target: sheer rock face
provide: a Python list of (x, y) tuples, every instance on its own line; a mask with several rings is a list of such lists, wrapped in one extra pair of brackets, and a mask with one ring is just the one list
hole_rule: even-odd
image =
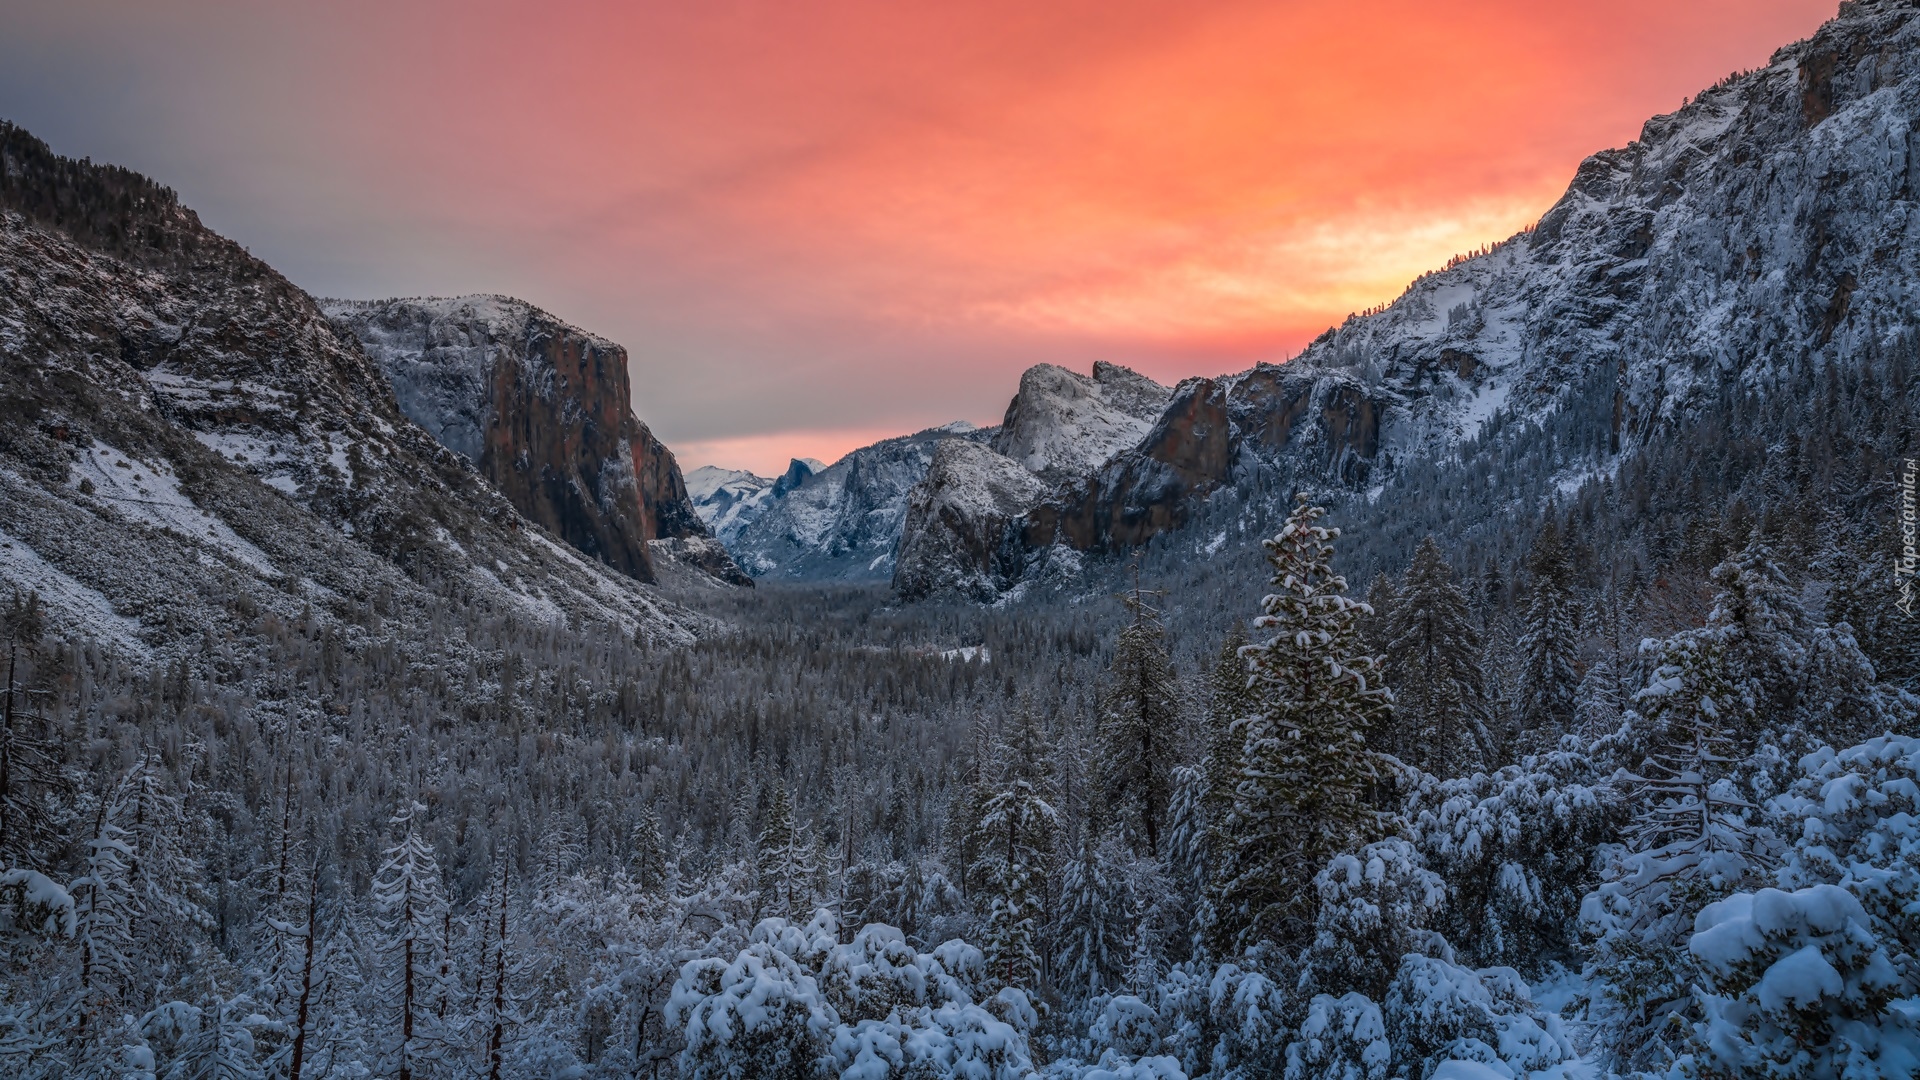
[(1026, 549), (1039, 550), (1060, 543), (1079, 551), (1100, 551), (1135, 546), (1156, 533), (1183, 524), (1189, 498), (1225, 483), (1230, 477), (1235, 450), (1225, 388), (1215, 379), (1192, 379), (1178, 386), (1163, 414), (1140, 443), (1115, 457), (1093, 474), (1067, 484), (1025, 516), (1019, 530)]
[[(339, 331), (360, 341), (385, 375), (403, 412), (451, 449), (465, 457), (523, 513), (579, 550), (641, 581), (655, 580), (648, 541), (705, 538), (711, 535), (696, 513), (673, 455), (632, 412), (626, 350), (518, 300), (494, 295), (447, 299), (408, 299), (366, 302), (326, 301), (323, 308)], [(706, 557), (722, 579), (745, 581), (737, 568)]]
[(339, 335), (311, 298), (237, 245), (205, 229), (170, 191), (129, 171), (61, 158), (25, 131), (0, 123), (0, 488), (0, 577), (43, 593), (56, 619), (138, 652), (160, 653), (206, 631), (246, 633), (260, 613), (323, 619), (380, 606), (391, 612), (423, 609), (436, 594), (540, 619), (596, 622), (647, 640), (684, 641), (702, 623), (632, 582), (549, 541), (463, 461), (403, 415), (381, 373), (354, 340)]

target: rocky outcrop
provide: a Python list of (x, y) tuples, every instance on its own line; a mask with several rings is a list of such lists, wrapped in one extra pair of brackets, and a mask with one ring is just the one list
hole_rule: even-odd
[[(952, 455), (948, 468), (936, 467), (911, 498), (893, 586), (904, 600), (948, 592), (984, 600), (1012, 586), (1060, 549), (1090, 553), (1122, 552), (1187, 523), (1199, 499), (1258, 470), (1347, 487), (1364, 482), (1381, 455), (1381, 425), (1396, 402), (1337, 374), (1261, 364), (1237, 377), (1187, 380), (1165, 397), (1142, 395), (1143, 403), (1159, 399), (1159, 409), (1137, 438), (1086, 470), (1070, 473), (1057, 483), (1003, 482), (992, 496), (952, 497), (941, 490), (986, 491), (986, 477), (1010, 477), (1017, 460), (987, 451)], [(1022, 381), (1021, 397), (1034, 401), (1036, 389), (1050, 394), (1050, 404), (1090, 400), (1052, 391), (1064, 382), (1054, 372), (1035, 369)], [(1070, 442), (1043, 431), (1027, 434), (1024, 445), (1047, 447)], [(1032, 425), (1037, 411), (1025, 411), (1021, 422)], [(1018, 397), (1008, 423), (1024, 411)], [(1006, 446), (1004, 427), (993, 446)]]
[(22, 130), (0, 123), (0, 481), (0, 578), (40, 591), (57, 623), (142, 655), (158, 655), (266, 627), (387, 624), (399, 641), (427, 640), (446, 628), (411, 622), (438, 605), (510, 613), (516, 618), (606, 627), (631, 641), (685, 642), (702, 622), (626, 577), (553, 542), (462, 460), (402, 413), (386, 380), (356, 341), (338, 334), (311, 298), (232, 242), (205, 229), (171, 192), (133, 173), (61, 158)]
[(1012, 526), (1057, 488), (1083, 481), (1110, 461), (1148, 437), (1169, 401), (1170, 390), (1124, 367), (1098, 361), (1090, 377), (1045, 363), (1025, 371), (1000, 428), (986, 446), (945, 454), (911, 496), (896, 561), (894, 588), (906, 600), (942, 593), (988, 599), (1025, 561), (1020, 530)]
[(721, 542), (710, 536), (698, 535), (648, 541), (649, 554), (658, 582), (664, 586), (682, 589), (721, 586), (753, 587), (753, 579), (741, 569)]
[(977, 442), (948, 440), (937, 445), (926, 477), (911, 490), (892, 582), (895, 594), (908, 601), (946, 593), (977, 600), (991, 600), (998, 594), (1002, 572), (997, 564), (1009, 524), (1045, 496), (1049, 485), (1021, 464)]
[(729, 548), (744, 568), (758, 578), (866, 581), (889, 581), (906, 518), (909, 492), (926, 476), (937, 446), (951, 439), (985, 444), (995, 432), (961, 422), (879, 442), (853, 451), (819, 472), (811, 473), (776, 500), (740, 532)]
[(1190, 499), (1228, 481), (1234, 460), (1235, 448), (1225, 389), (1217, 380), (1192, 379), (1176, 388), (1165, 411), (1139, 444), (1114, 458), (1088, 477), (1067, 484), (1025, 516), (1019, 530), (1024, 546), (1033, 552), (1060, 543), (1079, 551), (1105, 551), (1136, 546), (1155, 534), (1183, 524)]
[(1003, 423), (992, 441), (992, 450), (1015, 461), (1050, 485), (1083, 477), (1124, 449), (1134, 446), (1149, 431), (1168, 400), (1168, 389), (1126, 368), (1104, 362), (1096, 362), (1091, 378), (1051, 364), (1035, 365), (1023, 373), (1018, 390), (1007, 409)]
[[(673, 455), (632, 412), (626, 351), (616, 344), (565, 323), (526, 302), (496, 295), (457, 298), (324, 302), (324, 309), (340, 331), (358, 339), (386, 376), (403, 412), (469, 461), (527, 517), (540, 523), (580, 551), (642, 581), (654, 580), (648, 541), (707, 537)], [(735, 567), (720, 566), (722, 579), (745, 580)]]

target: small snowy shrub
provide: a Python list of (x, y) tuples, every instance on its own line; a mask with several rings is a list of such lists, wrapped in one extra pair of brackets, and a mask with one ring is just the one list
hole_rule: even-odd
[(1381, 1011), (1374, 1002), (1355, 992), (1336, 998), (1325, 994), (1314, 997), (1292, 1044), (1287, 1047), (1286, 1080), (1385, 1080), (1393, 1057)]
[(1383, 1015), (1398, 1070), (1413, 1080), (1430, 1077), (1444, 1061), (1468, 1061), (1485, 1065), (1500, 1077), (1521, 1077), (1574, 1058), (1573, 1048), (1561, 1032), (1558, 1018), (1544, 1013), (1532, 1002), (1524, 980), (1511, 968), (1489, 968), (1475, 972), (1435, 958), (1408, 954), (1387, 993)]
[(1450, 955), (1444, 939), (1425, 928), (1446, 903), (1446, 885), (1439, 876), (1427, 870), (1419, 852), (1405, 840), (1394, 838), (1370, 844), (1358, 855), (1338, 854), (1314, 880), (1319, 899), (1314, 941), (1306, 953), (1304, 983), (1321, 992), (1357, 992), (1375, 1000), (1381, 997), (1405, 953)]
[(1156, 1010), (1137, 997), (1130, 995), (1117, 995), (1105, 1001), (1098, 1017), (1088, 1031), (1094, 1045), (1111, 1048), (1129, 1057), (1144, 1057), (1156, 1053), (1161, 1046), (1160, 1018)]
[(1689, 948), (1716, 992), (1704, 996), (1705, 1018), (1695, 1031), (1708, 1071), (1728, 1076), (1813, 1077), (1911, 1076), (1920, 1071), (1920, 1031), (1913, 1025), (1915, 1001), (1888, 1008), (1907, 983), (1872, 930), (1866, 912), (1851, 892), (1833, 885), (1817, 885), (1791, 893), (1773, 889), (1737, 894), (1702, 910)]

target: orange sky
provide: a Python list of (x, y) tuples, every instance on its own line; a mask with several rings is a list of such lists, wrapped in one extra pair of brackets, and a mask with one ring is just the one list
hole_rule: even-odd
[(0, 109), (72, 154), (122, 161), (173, 182), (192, 206), (316, 293), (360, 296), (510, 291), (629, 346), (639, 411), (686, 460), (777, 470), (789, 452), (829, 458), (871, 437), (961, 418), (994, 423), (1026, 364), (1117, 359), (1169, 380), (1283, 357), (1345, 313), (1390, 299), (1417, 273), (1531, 222), (1553, 201), (1585, 153), (1632, 139), (1645, 117), (1815, 28), (1832, 0), (1628, 0), (1606, 4), (1470, 3), (800, 2), (542, 4), (367, 2), (285, 7), (207, 0), (158, 13), (133, 2), (78, 1), (8, 16), (11, 45), (0, 41)]

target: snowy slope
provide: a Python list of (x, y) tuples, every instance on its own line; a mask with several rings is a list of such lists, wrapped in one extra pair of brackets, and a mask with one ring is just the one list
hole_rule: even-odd
[(1606, 364), (1619, 368), (1625, 434), (1652, 421), (1679, 419), (1702, 392), (1733, 380), (1761, 389), (1792, 364), (1862, 354), (1889, 342), (1920, 300), (1920, 239), (1913, 220), (1920, 116), (1920, 28), (1906, 4), (1852, 4), (1811, 39), (1781, 49), (1766, 66), (1706, 90), (1677, 112), (1650, 119), (1634, 143), (1588, 157), (1561, 198), (1537, 223), (1495, 249), (1424, 277), (1381, 313), (1351, 318), (1314, 341), (1294, 363), (1373, 378), (1407, 399), (1393, 442), (1410, 450), (1448, 444), (1474, 431), (1495, 409), (1548, 410), (1567, 385)]

